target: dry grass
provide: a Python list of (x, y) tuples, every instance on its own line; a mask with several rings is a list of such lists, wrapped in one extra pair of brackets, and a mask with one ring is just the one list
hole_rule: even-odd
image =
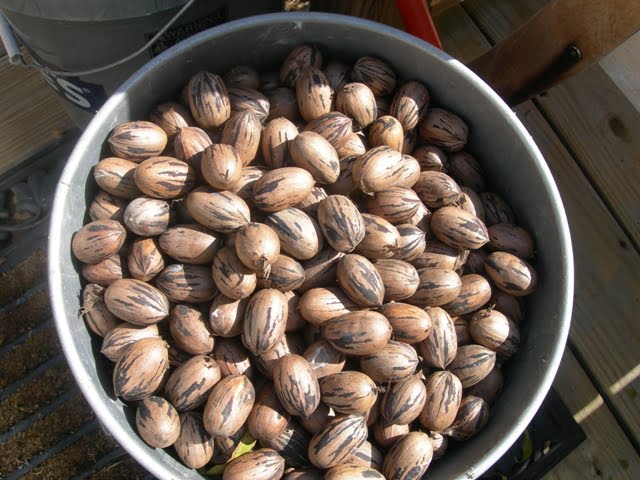
[(23, 344), (18, 346), (10, 353), (5, 356), (0, 363), (0, 390), (15, 382), (40, 365), (60, 352), (60, 347), (57, 336), (51, 330), (44, 330), (31, 337)]
[[(93, 413), (82, 396), (78, 395), (48, 416), (41, 419), (35, 423), (28, 429), (14, 436), (9, 442), (2, 446), (2, 455), (0, 455), (0, 477), (16, 469), (33, 457), (47, 450), (67, 436), (78, 430), (81, 426), (93, 419)], [(61, 475), (57, 478), (66, 478), (66, 475)]]
[(93, 480), (136, 480), (144, 477), (148, 473), (128, 455), (116, 460), (111, 464), (98, 472), (90, 478)]
[(33, 286), (41, 282), (47, 278), (46, 251), (42, 249), (35, 252), (29, 257), (17, 265), (10, 271), (4, 274), (0, 278), (0, 305), (4, 305), (16, 298)]
[(100, 430), (93, 432), (53, 457), (44, 462), (22, 478), (24, 479), (53, 480), (70, 477), (81, 473), (85, 470), (92, 467), (99, 459), (117, 447), (117, 443), (110, 437)]
[(0, 346), (9, 342), (28, 331), (43, 321), (51, 318), (51, 310), (47, 290), (43, 289), (35, 294), (25, 302), (10, 311), (0, 318), (0, 324), (2, 328), (0, 332)]
[(17, 423), (26, 418), (35, 412), (40, 408), (52, 402), (60, 395), (75, 385), (75, 382), (66, 364), (51, 368), (47, 371), (39, 378), (23, 386), (0, 404), (0, 433), (8, 431)]

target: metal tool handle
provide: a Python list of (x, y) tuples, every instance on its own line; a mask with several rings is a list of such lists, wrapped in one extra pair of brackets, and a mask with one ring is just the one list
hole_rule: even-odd
[(14, 33), (5, 16), (0, 11), (0, 38), (5, 46), (10, 63), (16, 65), (21, 65), (26, 68), (33, 68), (48, 73), (59, 76), (81, 76), (95, 74), (107, 70), (125, 63), (142, 54), (158, 40), (193, 4), (197, 0), (188, 0), (186, 4), (168, 21), (161, 30), (160, 30), (143, 46), (129, 55), (106, 65), (86, 70), (73, 72), (53, 70), (34, 62), (30, 64), (26, 61), (18, 44)]
[(10, 62), (12, 64), (21, 64), (20, 59), (22, 59), (22, 53), (19, 45), (11, 27), (3, 13), (0, 10), (0, 39), (4, 45)]
[(427, 5), (426, 0), (396, 0), (396, 5), (404, 23), (407, 31), (413, 35), (426, 41), (438, 48), (442, 50), (442, 45)]

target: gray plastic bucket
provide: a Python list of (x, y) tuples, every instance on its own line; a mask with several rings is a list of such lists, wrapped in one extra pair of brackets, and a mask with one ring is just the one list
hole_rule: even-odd
[(573, 263), (569, 229), (559, 193), (548, 167), (531, 137), (515, 115), (496, 93), (460, 62), (411, 35), (383, 25), (355, 18), (320, 13), (300, 14), (287, 13), (260, 16), (229, 23), (190, 38), (152, 60), (121, 86), (84, 131), (68, 162), (57, 189), (52, 215), (48, 249), (49, 287), (57, 330), (66, 358), (83, 393), (104, 426), (131, 455), (154, 475), (162, 479), (194, 479), (200, 477), (198, 473), (183, 466), (165, 451), (148, 447), (136, 433), (134, 422), (135, 409), (114, 398), (107, 360), (99, 354), (100, 345), (77, 315), (82, 284), (78, 263), (73, 259), (70, 248), (71, 238), (87, 218), (87, 209), (96, 188), (91, 177), (92, 167), (100, 160), (102, 145), (114, 126), (127, 121), (146, 118), (155, 104), (176, 97), (191, 75), (203, 69), (222, 73), (233, 64), (242, 63), (261, 69), (275, 69), (294, 45), (304, 42), (316, 42), (326, 55), (352, 61), (362, 55), (375, 54), (390, 62), (403, 79), (419, 79), (429, 86), (433, 99), (465, 118), (470, 126), (469, 150), (481, 161), (494, 190), (503, 195), (518, 213), (520, 223), (534, 233), (538, 245), (536, 266), (540, 279), (538, 291), (527, 299), (527, 313), (521, 350), (508, 365), (503, 394), (492, 409), (492, 418), (481, 433), (433, 464), (427, 475), (431, 480), (474, 479), (491, 467), (515, 441), (532, 419), (549, 390), (561, 359), (569, 329), (573, 296)]
[[(37, 62), (51, 71), (73, 72), (90, 70), (111, 64), (142, 47), (174, 17), (188, 0), (2, 0), (0, 7), (12, 28)], [(136, 70), (153, 57), (189, 36), (233, 19), (282, 10), (282, 0), (198, 0), (146, 51), (126, 63), (89, 75), (61, 75), (42, 70), (42, 75), (63, 100), (65, 108), (78, 126), (85, 126), (114, 90)]]

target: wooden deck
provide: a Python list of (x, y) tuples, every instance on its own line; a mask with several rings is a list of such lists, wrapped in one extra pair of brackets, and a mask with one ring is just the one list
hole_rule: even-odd
[[(640, 316), (640, 142), (640, 36), (639, 32), (599, 63), (542, 95), (517, 107), (516, 112), (535, 140), (549, 164), (561, 192), (571, 226), (576, 266), (576, 285), (573, 320), (568, 347), (554, 386), (587, 434), (587, 440), (548, 475), (548, 479), (640, 479)], [(0, 51), (0, 175), (36, 154), (49, 150), (73, 127), (54, 95), (37, 72), (10, 66)], [(439, 14), (435, 20), (446, 51), (465, 62), (472, 60), (519, 26), (547, 0), (467, 0)], [(392, 2), (333, 2), (335, 9), (380, 20), (402, 28), (398, 15), (389, 8)]]

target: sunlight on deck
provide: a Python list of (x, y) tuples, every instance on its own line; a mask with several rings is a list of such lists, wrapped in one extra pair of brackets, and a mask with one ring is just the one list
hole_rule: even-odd
[(601, 396), (597, 396), (584, 407), (574, 415), (574, 417), (577, 423), (581, 423), (600, 408), (604, 403), (604, 402)]
[(636, 366), (624, 375), (617, 381), (611, 385), (610, 390), (613, 395), (617, 394), (623, 389), (640, 376), (640, 364), (637, 364)]
[[(618, 394), (621, 391), (640, 376), (640, 363), (631, 370), (612, 385), (609, 390), (614, 395)], [(604, 403), (602, 396), (598, 396), (592, 400), (585, 406), (575, 414), (574, 418), (579, 424), (600, 408)]]

